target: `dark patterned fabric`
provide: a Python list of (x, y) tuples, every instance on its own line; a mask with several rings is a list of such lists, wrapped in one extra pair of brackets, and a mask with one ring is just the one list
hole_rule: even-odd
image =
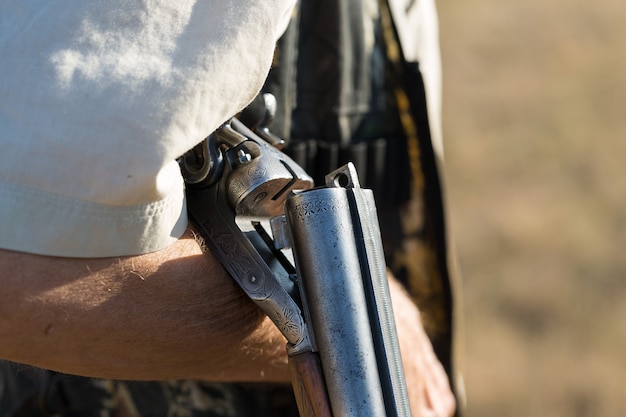
[(266, 384), (222, 384), (192, 381), (165, 381), (159, 382), (113, 381), (67, 375), (4, 361), (0, 363), (0, 417), (250, 417), (257, 416), (280, 417), (296, 417), (298, 413), (290, 386)]

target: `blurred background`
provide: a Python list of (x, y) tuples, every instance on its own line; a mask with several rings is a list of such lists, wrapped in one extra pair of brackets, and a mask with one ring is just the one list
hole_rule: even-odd
[(448, 205), (464, 282), (465, 372), (469, 417), (505, 416), (605, 417), (626, 416), (626, 81), (626, 3), (622, 0), (517, 0), (439, 0), (439, 10), (444, 79), (444, 128)]

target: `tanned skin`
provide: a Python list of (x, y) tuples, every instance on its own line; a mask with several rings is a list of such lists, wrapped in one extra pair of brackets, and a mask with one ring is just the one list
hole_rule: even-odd
[[(215, 381), (289, 381), (284, 338), (237, 286), (214, 257), (204, 251), (189, 230), (185, 236), (169, 247), (158, 252), (128, 257), (88, 259), (50, 257), (0, 250), (0, 358), (72, 374), (126, 380), (197, 379)], [(437, 360), (421, 325), (419, 312), (402, 288), (392, 278), (391, 289), (413, 412), (415, 416), (452, 416), (455, 405), (443, 368)]]

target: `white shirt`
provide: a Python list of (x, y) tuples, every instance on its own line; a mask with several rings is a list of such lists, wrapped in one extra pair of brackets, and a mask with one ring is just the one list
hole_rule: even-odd
[[(183, 181), (175, 160), (251, 101), (261, 87), (271, 63), (274, 44), (288, 22), (295, 0), (80, 0), (4, 0), (0, 2), (0, 248), (55, 256), (97, 257), (139, 254), (161, 249), (179, 238), (187, 226)], [(440, 146), (439, 111), (440, 82), (436, 18), (433, 0), (391, 0), (407, 59), (420, 60), (425, 79), (434, 144)]]
[(274, 45), (290, 18), (294, 0), (108, 0), (3, 0), (0, 4), (0, 248), (51, 255), (79, 257), (127, 255), (157, 250), (173, 242), (186, 228), (183, 183), (175, 160), (251, 101), (261, 87), (271, 63)]

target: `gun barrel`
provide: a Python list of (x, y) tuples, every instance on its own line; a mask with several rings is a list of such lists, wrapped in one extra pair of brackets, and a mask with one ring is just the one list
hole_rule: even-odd
[[(293, 248), (307, 319), (313, 331), (313, 344), (319, 352), (322, 367), (334, 416), (410, 416), (394, 325), (389, 326), (385, 317), (393, 319), (392, 311), (380, 312), (376, 293), (381, 282), (387, 282), (379, 230), (367, 224), (376, 221), (372, 191), (359, 189), (357, 179), (350, 187), (334, 186), (327, 181), (327, 187), (298, 192), (287, 199), (285, 212), (292, 239)], [(388, 343), (390, 338), (396, 343)]]

